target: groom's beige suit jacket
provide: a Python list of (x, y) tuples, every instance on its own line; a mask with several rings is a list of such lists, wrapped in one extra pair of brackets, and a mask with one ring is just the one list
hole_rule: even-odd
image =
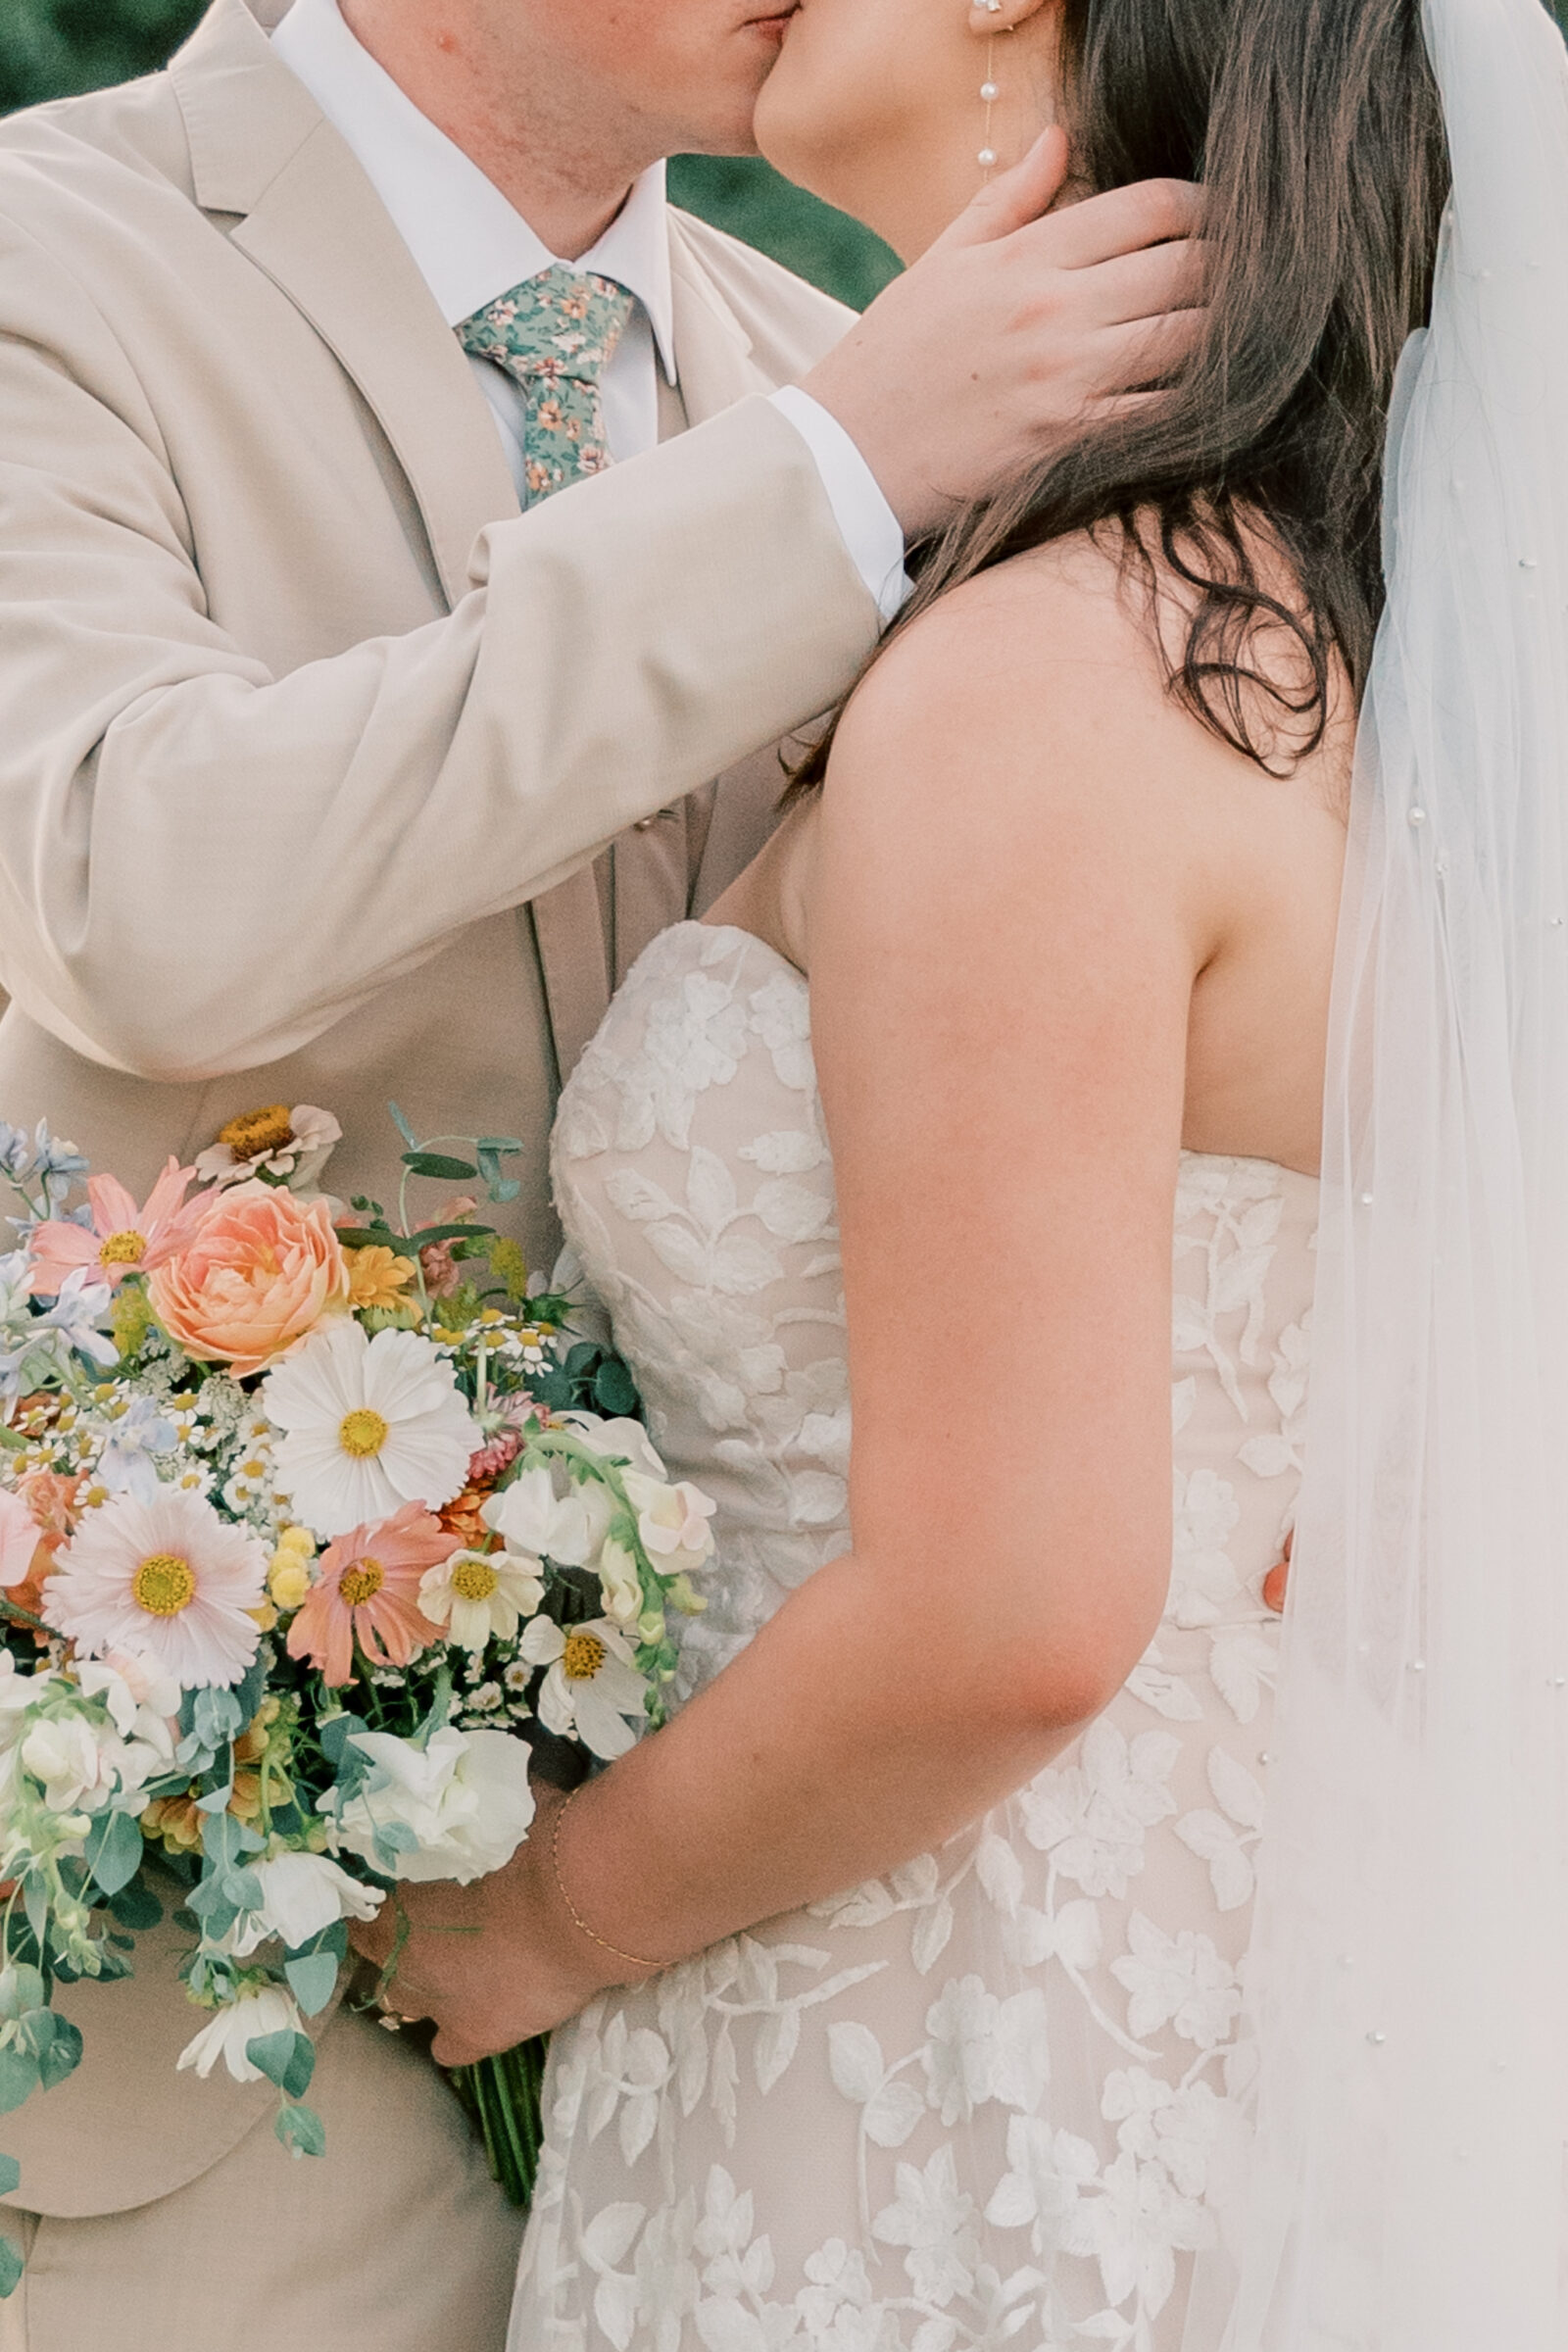
[[(361, 169), (264, 35), (280, 9), (220, 0), (168, 74), (0, 125), (0, 1119), (50, 1122), (136, 1188), (255, 1103), (318, 1102), (344, 1121), (334, 1189), (386, 1193), (397, 1153), (389, 1097), (427, 1134), (512, 1132), (527, 1142), (514, 1229), (536, 1257), (554, 1246), (544, 1154), (555, 1095), (622, 971), (651, 936), (714, 896), (766, 835), (780, 781), (770, 743), (832, 702), (875, 642), (876, 616), (804, 443), (760, 394), (801, 373), (843, 331), (844, 312), (735, 242), (677, 213), (669, 220), (679, 397), (665, 393), (664, 446), (520, 517), (494, 424), (468, 365)], [(195, 2019), (172, 1984), (173, 1931), (148, 1939), (134, 1984), (69, 1994), (88, 2043), (74, 2082), (0, 2122), (0, 2147), (22, 2157), (21, 2228), (34, 2239), (24, 2285), (0, 2311), (0, 2346), (62, 2352), (500, 2352), (515, 2234), (444, 2085), (417, 2054), (342, 2010), (323, 2029), (316, 2093), (330, 2138), (325, 2160), (293, 2165), (270, 2137), (271, 2092), (173, 2071)]]

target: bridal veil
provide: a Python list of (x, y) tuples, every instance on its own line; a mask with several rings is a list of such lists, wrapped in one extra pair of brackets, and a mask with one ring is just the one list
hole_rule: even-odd
[(1248, 2200), (1200, 2270), (1187, 2342), (1199, 2352), (1560, 2352), (1568, 2342), (1568, 62), (1541, 0), (1425, 0), (1426, 34), (1443, 92), (1454, 180), (1429, 328), (1404, 354), (1387, 458), (1387, 605), (1362, 719), (1332, 1025), (1308, 1465), (1297, 1537), (1250, 1994), (1258, 2025), (1257, 2137)]

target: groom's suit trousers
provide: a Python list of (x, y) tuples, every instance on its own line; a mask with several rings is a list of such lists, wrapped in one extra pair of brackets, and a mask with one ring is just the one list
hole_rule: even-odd
[[(422, 1134), (518, 1136), (520, 1199), (503, 1215), (537, 1266), (554, 1252), (546, 1147), (557, 1090), (631, 959), (660, 929), (708, 904), (767, 835), (781, 782), (771, 744), (841, 695), (874, 645), (878, 619), (805, 444), (762, 394), (805, 371), (844, 329), (840, 307), (699, 221), (669, 216), (677, 393), (665, 390), (663, 446), (521, 514), (491, 416), (461, 348), (352, 154), (281, 63), (243, 0), (220, 0), (168, 74), (0, 123), (0, 1120), (50, 1122), (141, 1194), (172, 1152), (187, 1162), (239, 1111), (265, 1103), (322, 1103), (348, 1131), (329, 1171), (335, 1192), (396, 1199), (395, 1099)], [(33, 2239), (26, 2281), (0, 2313), (2, 2352), (501, 2352), (517, 2229), (441, 2078), (414, 2051), (341, 2009), (321, 2031), (316, 2086), (328, 2154), (294, 2164), (272, 2140), (270, 2091), (173, 2072), (196, 2020), (173, 1979), (177, 1938), (142, 1938), (132, 1984), (72, 1990), (87, 2052), (73, 2082), (0, 2119), (0, 2146), (23, 2163), (10, 2218)]]

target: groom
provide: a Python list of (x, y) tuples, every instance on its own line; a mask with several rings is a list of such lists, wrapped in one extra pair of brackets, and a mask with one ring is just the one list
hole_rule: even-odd
[[(1063, 269), (1043, 168), (1011, 182), (854, 327), (839, 307), (662, 201), (665, 151), (746, 149), (752, 105), (785, 26), (755, 0), (349, 0), (220, 1), (167, 75), (19, 118), (0, 129), (0, 1117), (50, 1121), (137, 1188), (247, 1108), (319, 1102), (344, 1120), (336, 1190), (384, 1189), (398, 1149), (383, 1106), (395, 1095), (424, 1133), (509, 1129), (529, 1143), (514, 1231), (537, 1259), (553, 1247), (544, 1154), (554, 1095), (629, 961), (660, 928), (710, 902), (766, 836), (780, 780), (768, 744), (844, 691), (899, 598), (903, 538), (1041, 450), (1100, 382), (1095, 341), (1122, 318), (1115, 269)], [(270, 2092), (173, 2071), (194, 2020), (172, 1981), (174, 1930), (143, 1937), (133, 1984), (66, 1996), (88, 2038), (79, 2075), (0, 2125), (24, 2171), (8, 2226), (30, 2243), (27, 2278), (0, 2314), (0, 2350), (488, 2352), (502, 2343), (516, 2232), (443, 2084), (413, 2052), (341, 2009), (323, 2026), (316, 2092), (330, 2132), (326, 2162), (292, 2166), (270, 2136)], [(1189, 198), (1163, 186), (1100, 200), (1099, 252), (1186, 235)], [(565, 318), (585, 339), (564, 383), (551, 340)], [(1163, 301), (1182, 304), (1188, 263), (1173, 244)]]

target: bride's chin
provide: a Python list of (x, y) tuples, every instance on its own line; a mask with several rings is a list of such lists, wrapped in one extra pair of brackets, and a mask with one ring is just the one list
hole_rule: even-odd
[(839, 210), (854, 211), (853, 174), (844, 169), (847, 142), (835, 137), (829, 127), (836, 111), (802, 71), (791, 71), (788, 39), (783, 55), (763, 86), (755, 112), (754, 134), (760, 154), (786, 178)]

